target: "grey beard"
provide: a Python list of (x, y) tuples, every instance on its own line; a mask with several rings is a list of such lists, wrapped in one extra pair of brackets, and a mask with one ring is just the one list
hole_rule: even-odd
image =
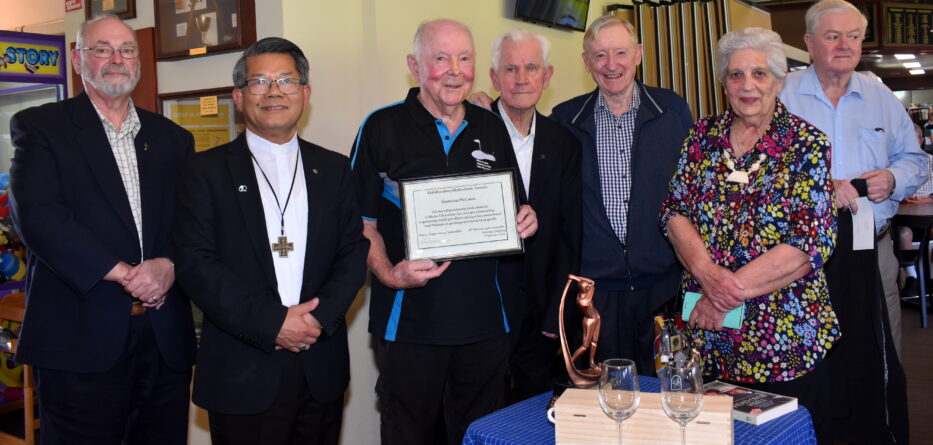
[(103, 78), (103, 74), (99, 77), (94, 76), (86, 66), (82, 63), (82, 78), (91, 85), (102, 93), (112, 97), (117, 97), (129, 95), (135, 89), (140, 77), (140, 67), (138, 63), (136, 66), (135, 73), (129, 76), (129, 81), (122, 84), (110, 83)]

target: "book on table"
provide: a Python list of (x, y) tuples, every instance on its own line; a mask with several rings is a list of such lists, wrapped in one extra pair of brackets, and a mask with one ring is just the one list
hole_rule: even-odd
[(733, 418), (754, 425), (760, 425), (797, 409), (798, 403), (797, 398), (750, 389), (717, 380), (703, 385), (705, 394), (726, 395), (733, 397)]

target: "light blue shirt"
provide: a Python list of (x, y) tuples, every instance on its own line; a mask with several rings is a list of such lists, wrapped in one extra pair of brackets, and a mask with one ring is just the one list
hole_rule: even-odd
[(861, 73), (853, 73), (846, 92), (835, 107), (823, 91), (812, 64), (807, 70), (788, 73), (780, 98), (790, 112), (806, 120), (825, 133), (831, 143), (831, 171), (833, 179), (854, 179), (871, 170), (886, 169), (892, 173), (896, 181), (895, 189), (888, 199), (879, 203), (871, 202), (876, 230), (880, 230), (889, 219), (896, 213), (899, 201), (910, 196), (928, 179), (928, 155), (921, 150), (914, 133), (913, 126), (903, 106), (885, 85)]

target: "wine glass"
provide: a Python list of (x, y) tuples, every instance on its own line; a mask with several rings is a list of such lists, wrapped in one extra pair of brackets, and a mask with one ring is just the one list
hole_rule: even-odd
[(602, 410), (611, 418), (616, 421), (617, 425), (619, 444), (622, 444), (622, 435), (621, 424), (623, 420), (632, 416), (638, 408), (640, 398), (639, 393), (639, 386), (635, 363), (631, 360), (625, 359), (609, 359), (602, 362), (599, 383), (599, 400)]
[(663, 409), (668, 416), (680, 425), (681, 433), (681, 444), (686, 445), (686, 435), (685, 430), (688, 423), (699, 415), (703, 404), (702, 369), (699, 365), (692, 361), (678, 361), (669, 363), (661, 369), (659, 374), (661, 386), (661, 401)]

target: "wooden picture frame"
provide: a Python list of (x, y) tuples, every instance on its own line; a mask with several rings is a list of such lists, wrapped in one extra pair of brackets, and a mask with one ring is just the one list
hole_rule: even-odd
[(136, 0), (86, 0), (85, 17), (89, 20), (94, 17), (101, 14), (114, 14), (122, 20), (132, 19), (136, 18)]
[(157, 34), (156, 39), (157, 59), (162, 60), (179, 59), (210, 54), (228, 52), (244, 49), (256, 41), (255, 0), (154, 0), (154, 11)]
[[(246, 127), (241, 113), (237, 111), (232, 96), (233, 87), (225, 87), (163, 94), (159, 95), (159, 113), (186, 129), (194, 135), (196, 151), (203, 151), (231, 141), (237, 137)], [(200, 115), (200, 103), (201, 97), (217, 97), (218, 114), (206, 115)]]

